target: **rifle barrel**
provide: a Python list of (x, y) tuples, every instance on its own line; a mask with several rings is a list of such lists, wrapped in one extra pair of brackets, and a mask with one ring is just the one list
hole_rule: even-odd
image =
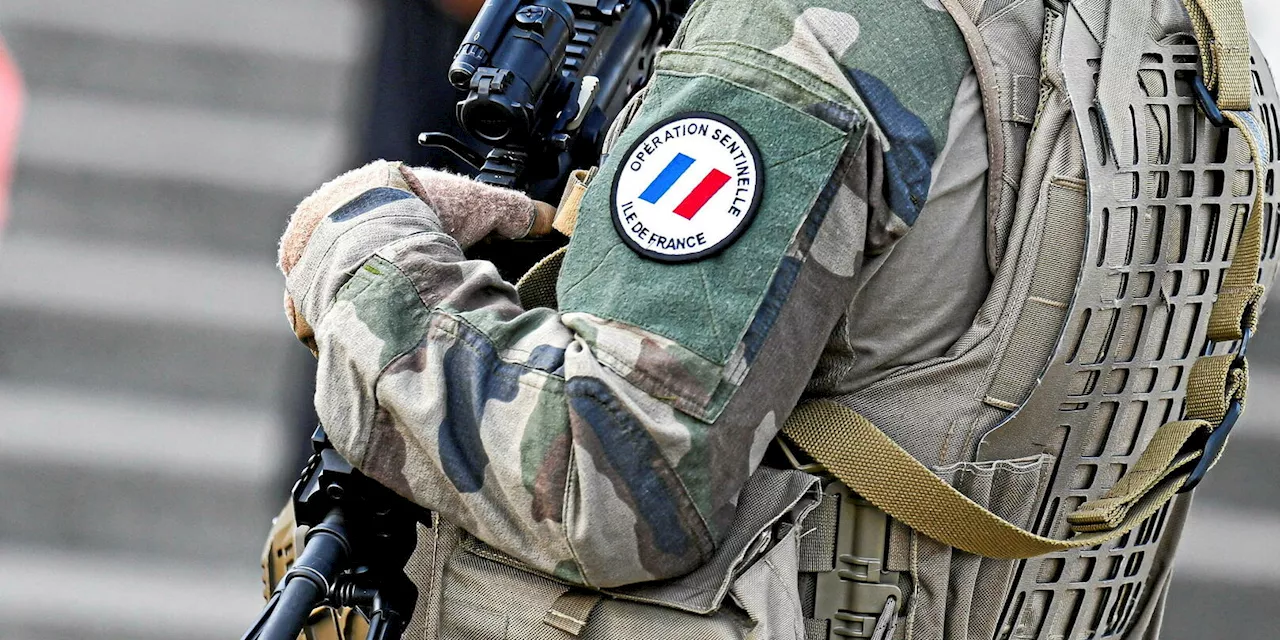
[(324, 602), (333, 583), (343, 564), (350, 554), (350, 547), (346, 536), (345, 519), (340, 508), (334, 508), (325, 518), (323, 522), (308, 533), (304, 551), (282, 580), (273, 599), (274, 603), (257, 636), (257, 640), (295, 640), (306, 624), (314, 608)]

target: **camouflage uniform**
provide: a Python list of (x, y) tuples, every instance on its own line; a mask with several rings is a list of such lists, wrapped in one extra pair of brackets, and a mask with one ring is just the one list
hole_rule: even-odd
[(677, 113), (712, 112), (739, 124), (760, 146), (765, 184), (758, 215), (736, 242), (714, 257), (671, 265), (647, 260), (626, 246), (610, 223), (610, 187), (621, 153), (605, 161), (586, 195), (558, 283), (559, 309), (524, 309), (490, 262), (466, 261), (452, 219), (489, 220), (507, 236), (519, 235), (533, 209), (507, 193), (496, 211), (476, 211), (476, 199), (443, 198), (429, 187), (439, 177), (381, 162), (338, 179), (301, 205), (282, 246), (291, 322), (321, 358), (315, 405), (336, 448), (365, 473), (535, 568), (580, 585), (607, 587), (682, 575), (706, 560), (728, 531), (739, 491), (799, 398), (848, 393), (903, 365), (943, 355), (972, 319), (990, 281), (985, 256), (985, 131), (968, 53), (952, 19), (936, 0), (703, 0), (695, 5), (615, 148), (629, 148), (643, 130)]

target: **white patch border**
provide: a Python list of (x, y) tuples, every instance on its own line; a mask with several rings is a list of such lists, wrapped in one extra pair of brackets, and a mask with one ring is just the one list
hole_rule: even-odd
[[(721, 114), (703, 111), (689, 111), (668, 116), (645, 130), (621, 156), (621, 163), (613, 178), (610, 193), (610, 206), (612, 223), (616, 233), (632, 251), (644, 258), (658, 262), (672, 264), (698, 261), (715, 256), (735, 243), (752, 224), (764, 197), (765, 175), (762, 155), (756, 142), (744, 128), (735, 121)], [(733, 130), (745, 143), (755, 162), (757, 178), (751, 205), (743, 214), (737, 226), (731, 233), (711, 247), (695, 254), (665, 254), (643, 247), (627, 234), (622, 222), (622, 216), (618, 201), (618, 189), (620, 181), (627, 169), (626, 162), (639, 147), (655, 132), (678, 120), (701, 118), (717, 121)]]

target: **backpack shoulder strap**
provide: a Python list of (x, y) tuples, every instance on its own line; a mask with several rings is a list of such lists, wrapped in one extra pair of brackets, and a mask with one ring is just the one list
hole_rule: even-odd
[(978, 82), (983, 106), (985, 123), (988, 133), (987, 218), (988, 222), (987, 245), (989, 267), (994, 273), (999, 260), (1005, 238), (997, 232), (996, 221), (1000, 218), (1001, 203), (1006, 194), (1004, 186), (1007, 171), (1006, 138), (1003, 134), (1003, 122), (1000, 77), (985, 38), (978, 25), (979, 17), (960, 0), (940, 0), (954, 20), (966, 43)]

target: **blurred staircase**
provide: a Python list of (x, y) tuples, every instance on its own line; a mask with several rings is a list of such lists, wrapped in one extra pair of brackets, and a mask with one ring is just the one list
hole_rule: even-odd
[[(0, 640), (237, 638), (259, 608), (257, 556), (269, 517), (282, 500), (281, 465), (285, 439), (280, 421), (287, 352), (296, 348), (279, 311), (281, 281), (273, 268), (274, 245), (288, 212), (299, 199), (343, 167), (349, 87), (372, 4), (355, 0), (0, 0), (0, 29), (25, 72), (30, 94), (10, 227), (0, 243)], [(1273, 305), (1256, 350), (1250, 406), (1224, 461), (1202, 487), (1185, 541), (1163, 636), (1166, 640), (1280, 638), (1280, 356), (1280, 310)]]
[(279, 309), (282, 282), (273, 265), (276, 240), (294, 203), (336, 172), (347, 159), (350, 87), (374, 3), (351, 0), (63, 0), (0, 0), (0, 31), (23, 69), (29, 93), (10, 224), (0, 243), (0, 640), (238, 638), (260, 606), (257, 558), (269, 519), (284, 497), (283, 391), (292, 341)]

